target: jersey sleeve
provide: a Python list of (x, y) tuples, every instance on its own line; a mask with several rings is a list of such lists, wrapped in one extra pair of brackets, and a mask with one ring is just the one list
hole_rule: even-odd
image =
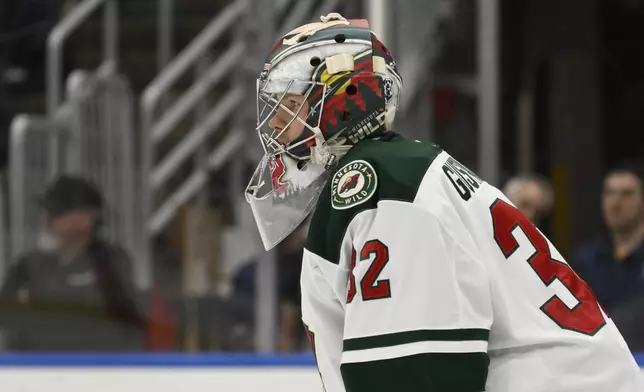
[(412, 203), (386, 200), (378, 203), (378, 208), (361, 211), (351, 220), (342, 243), (340, 266), (347, 265), (349, 269), (342, 336), (341, 373), (347, 391), (355, 392), (404, 391), (484, 391), (489, 362), (487, 344), (492, 318), (492, 310), (487, 273), (475, 249), (467, 249), (468, 241), (461, 241), (453, 236), (448, 225), (432, 213)]
[(340, 369), (342, 352), (344, 313), (343, 306), (326, 275), (330, 273), (332, 277), (336, 275), (335, 268), (331, 263), (306, 249), (304, 249), (301, 277), (301, 284), (302, 318), (307, 336), (315, 358), (325, 392), (344, 391)]

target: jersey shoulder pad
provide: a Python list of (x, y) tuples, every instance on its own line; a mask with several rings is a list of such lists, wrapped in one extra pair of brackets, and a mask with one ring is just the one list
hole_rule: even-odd
[(366, 210), (377, 208), (378, 202), (382, 200), (396, 200), (412, 202), (427, 170), (433, 161), (443, 151), (434, 144), (406, 140), (401, 138), (387, 141), (375, 140), (363, 140), (354, 147), (349, 152), (339, 163), (318, 200), (316, 208), (311, 219), (306, 249), (336, 264), (339, 258), (339, 249), (347, 227), (355, 215)]

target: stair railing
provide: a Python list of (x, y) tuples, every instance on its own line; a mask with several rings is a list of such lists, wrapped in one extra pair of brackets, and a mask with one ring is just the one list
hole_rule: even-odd
[(69, 12), (53, 29), (48, 36), (47, 47), (47, 114), (51, 116), (61, 104), (63, 97), (64, 76), (63, 71), (63, 45), (69, 36), (100, 7), (104, 8), (103, 59), (99, 69), (105, 72), (116, 72), (118, 65), (118, 5), (117, 0), (84, 0), (72, 8)]

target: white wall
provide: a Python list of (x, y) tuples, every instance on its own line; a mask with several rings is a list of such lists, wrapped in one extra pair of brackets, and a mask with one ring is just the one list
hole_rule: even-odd
[(260, 368), (206, 368), (114, 368), (19, 368), (0, 368), (1, 389), (5, 391), (18, 392), (60, 392), (140, 392), (144, 391), (165, 392), (203, 391), (236, 392), (278, 391), (283, 392), (322, 392), (319, 376), (315, 368), (308, 367), (292, 368), (281, 367), (277, 368), (264, 367)]
[(40, 392), (44, 391), (79, 392), (139, 392), (143, 391), (166, 392), (190, 391), (249, 392), (265, 391), (288, 392), (322, 392), (318, 372), (312, 367), (251, 367), (247, 368), (225, 367), (221, 368), (213, 367), (184, 368), (178, 367), (167, 368), (157, 367), (149, 368), (141, 367), (117, 368), (119, 367), (97, 368), (77, 367), (10, 368), (2, 367), (0, 371), (1, 389), (5, 391), (18, 392)]

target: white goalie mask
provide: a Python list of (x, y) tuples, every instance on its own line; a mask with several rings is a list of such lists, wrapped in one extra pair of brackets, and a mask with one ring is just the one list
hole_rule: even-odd
[(402, 84), (391, 55), (371, 31), (365, 20), (347, 20), (337, 14), (330, 14), (318, 22), (302, 26), (283, 36), (271, 52), (257, 82), (257, 132), (265, 152), (246, 189), (246, 199), (252, 209), (265, 249), (270, 250), (297, 228), (312, 211), (330, 175), (329, 171), (354, 144), (368, 136), (374, 137), (386, 130), (393, 121)]

